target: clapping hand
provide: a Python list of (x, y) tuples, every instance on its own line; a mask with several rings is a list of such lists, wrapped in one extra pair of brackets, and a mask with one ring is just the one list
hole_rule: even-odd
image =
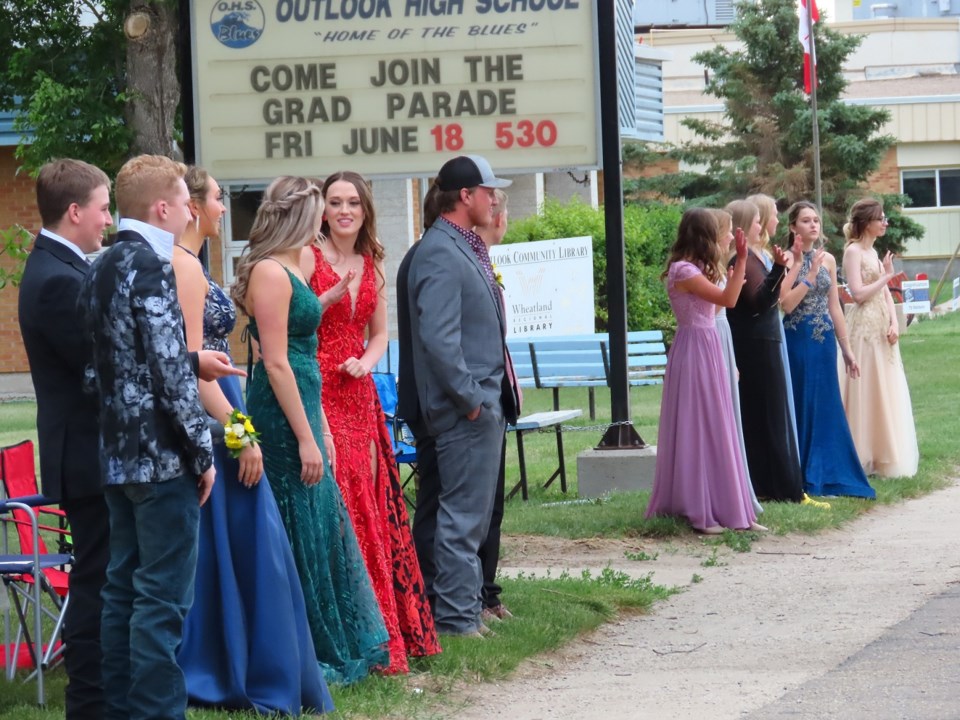
[(747, 241), (743, 229), (738, 227), (734, 232), (734, 239), (736, 254), (739, 260), (745, 258), (747, 253)]
[(773, 255), (773, 260), (776, 265), (785, 266), (788, 264), (789, 260), (788, 252), (776, 245), (772, 245)]
[(819, 249), (814, 251), (808, 273), (808, 280), (811, 282), (815, 282), (816, 276), (824, 260), (826, 253), (825, 249)]
[(889, 250), (885, 255), (883, 259), (883, 267), (884, 271), (888, 276), (893, 277), (895, 274), (895, 270), (893, 264), (894, 254)]
[(790, 249), (790, 251), (793, 256), (795, 261), (799, 262), (802, 261), (803, 249), (802, 241), (798, 235), (794, 233), (794, 240), (793, 244)]
[(349, 284), (355, 276), (355, 271), (350, 269), (342, 279), (328, 290), (320, 295), (319, 299), (324, 309), (325, 309), (339, 302), (347, 293)]

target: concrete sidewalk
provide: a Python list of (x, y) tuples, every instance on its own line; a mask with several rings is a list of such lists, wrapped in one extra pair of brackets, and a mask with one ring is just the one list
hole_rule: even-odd
[(960, 585), (955, 582), (950, 589), (930, 600), (910, 616), (824, 676), (807, 682), (765, 707), (746, 716), (750, 720), (821, 720), (825, 718), (842, 718), (846, 720), (954, 720), (960, 717)]
[[(643, 616), (625, 616), (545, 658), (534, 658), (504, 682), (467, 687), (463, 706), (447, 716), (459, 720), (732, 720), (746, 718), (753, 720), (894, 720), (960, 720), (960, 525), (960, 485), (955, 484), (928, 496), (876, 509), (839, 530), (815, 535), (765, 536), (747, 554), (725, 553), (716, 564), (669, 551), (669, 543), (644, 542), (644, 550), (660, 559), (640, 564), (659, 582), (696, 572), (699, 579)], [(566, 566), (576, 575), (579, 567), (563, 560), (554, 566), (554, 575)], [(610, 563), (618, 568), (624, 560), (609, 556)]]
[(20, 400), (35, 400), (35, 394), (31, 378), (29, 373), (0, 373), (0, 402)]

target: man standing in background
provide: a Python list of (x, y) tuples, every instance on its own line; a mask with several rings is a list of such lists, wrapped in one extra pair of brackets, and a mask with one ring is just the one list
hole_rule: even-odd
[(69, 575), (70, 598), (62, 629), (67, 677), (65, 707), (67, 720), (98, 720), (104, 716), (101, 676), (100, 621), (102, 602), (100, 595), (109, 556), (109, 522), (100, 476), (98, 397), (83, 391), (84, 371), (91, 357), (89, 340), (83, 332), (77, 303), (80, 287), (90, 268), (85, 255), (99, 251), (105, 230), (114, 223), (110, 213), (110, 180), (101, 170), (80, 160), (60, 159), (42, 166), (36, 181), (37, 204), (43, 225), (27, 260), (19, 290), (19, 321), (37, 400), (37, 425), (43, 494), (65, 511), (72, 533), (74, 562)]
[(399, 414), (409, 422), (417, 438), (418, 458), (424, 454), (413, 532), (427, 591), (433, 605), (437, 629), (442, 634), (481, 637), (486, 627), (481, 621), (482, 571), (477, 553), (489, 530), (505, 429), (502, 398), (505, 364), (505, 315), (485, 244), (471, 228), (491, 224), (497, 203), (495, 190), (511, 183), (495, 176), (488, 162), (480, 156), (458, 156), (443, 165), (423, 204), (430, 228), (402, 262), (398, 278), (398, 319), (400, 331)]

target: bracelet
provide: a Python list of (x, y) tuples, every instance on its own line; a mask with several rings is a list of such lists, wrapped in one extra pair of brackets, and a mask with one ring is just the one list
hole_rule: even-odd
[(836, 339), (839, 342), (847, 339), (847, 336), (837, 336)]
[(321, 434), (325, 437), (328, 437), (333, 438), (333, 434), (329, 432), (325, 432)]
[(813, 285), (810, 281), (805, 278), (804, 278), (799, 281), (809, 289), (813, 289)]

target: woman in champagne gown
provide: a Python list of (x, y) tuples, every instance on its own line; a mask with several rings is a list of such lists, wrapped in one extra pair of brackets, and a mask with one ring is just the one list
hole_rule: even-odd
[(321, 380), (316, 361), (316, 332), (323, 310), (302, 276), (299, 264), (301, 249), (314, 239), (319, 229), (322, 201), (319, 188), (303, 178), (279, 177), (268, 187), (251, 230), (249, 247), (238, 267), (231, 295), (250, 317), (250, 335), (260, 344), (261, 356), (249, 380), (248, 405), (261, 434), (265, 470), (271, 482), (303, 585), (309, 623), (318, 658), (328, 681), (348, 684), (363, 678), (372, 670), (388, 666), (387, 633), (342, 496), (333, 477), (333, 448), (321, 407)]
[(913, 476), (918, 468), (919, 455), (909, 390), (899, 349), (899, 326), (891, 294), (887, 284), (894, 275), (893, 256), (888, 251), (882, 263), (874, 246), (875, 240), (886, 233), (887, 224), (882, 205), (873, 198), (856, 202), (850, 211), (850, 222), (843, 228), (848, 240), (843, 259), (843, 268), (854, 303), (847, 312), (846, 319), (851, 347), (860, 364), (860, 377), (855, 380), (846, 375), (840, 375), (841, 398), (860, 461), (866, 473), (882, 477)]
[[(217, 479), (201, 512), (194, 602), (186, 617), (177, 661), (184, 673), (190, 704), (292, 715), (333, 710), (333, 704), (319, 666), (309, 628), (301, 583), (271, 487), (263, 473), (261, 451), (255, 444), (243, 449), (238, 460), (230, 455), (222, 441), (213, 445)], [(229, 353), (228, 336), (237, 321), (234, 305), (197, 259), (206, 237), (218, 237), (223, 208), (219, 185), (201, 168), (191, 167), (185, 178), (191, 197), (190, 206), (196, 222), (187, 227), (174, 251), (173, 262), (189, 349), (212, 349)], [(231, 375), (214, 382), (200, 382), (200, 397), (208, 413), (222, 423), (234, 409), (245, 412), (239, 380)]]
[(375, 212), (369, 187), (361, 176), (352, 172), (338, 172), (327, 178), (322, 187), (326, 213), (320, 230), (324, 240), (303, 250), (300, 266), (325, 308), (318, 332), (318, 361), (324, 386), (323, 407), (333, 435), (337, 459), (336, 478), (347, 506), (390, 637), (390, 673), (408, 672), (407, 656), (423, 656), (441, 652), (414, 545), (392, 443), (371, 374), (387, 346), (386, 293), (382, 262), (383, 252), (376, 235)]
[(830, 254), (816, 248), (820, 238), (820, 218), (816, 206), (801, 200), (788, 210), (792, 247), (794, 236), (800, 239), (802, 254), (792, 262), (802, 264), (794, 287), (782, 289), (781, 300), (785, 311), (784, 326), (793, 382), (801, 460), (807, 492), (813, 495), (840, 495), (875, 499), (875, 491), (869, 484), (860, 464), (841, 401), (837, 371), (837, 347), (839, 343), (847, 374), (855, 381), (859, 375), (859, 367), (848, 340), (836, 282), (836, 262)]

